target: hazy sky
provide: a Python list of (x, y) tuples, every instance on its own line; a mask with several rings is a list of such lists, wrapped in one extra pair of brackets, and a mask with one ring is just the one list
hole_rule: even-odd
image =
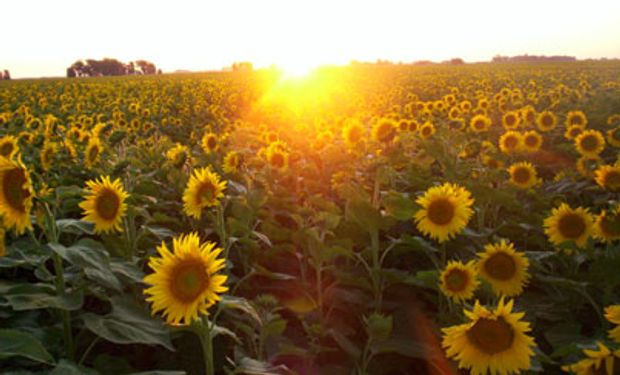
[(329, 63), (345, 63), (353, 59), (371, 61), (381, 58), (395, 61), (436, 60), (460, 57), (468, 61), (490, 60), (494, 55), (537, 54), (566, 54), (579, 58), (620, 57), (620, 0), (558, 1), (544, 0), (496, 1), (476, 0), (443, 1), (385, 0), (380, 1), (294, 0), (147, 1), (117, 0), (98, 1), (78, 0), (3, 0), (0, 4), (0, 69), (9, 69), (14, 77), (63, 76), (66, 68), (78, 59), (112, 57), (125, 62), (142, 58), (152, 61), (165, 72), (180, 69), (199, 70), (223, 68), (235, 61), (253, 61), (258, 67), (273, 64), (291, 67)]

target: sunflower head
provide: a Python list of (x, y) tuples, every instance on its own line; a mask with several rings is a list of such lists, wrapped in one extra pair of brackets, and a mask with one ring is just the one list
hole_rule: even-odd
[(485, 245), (485, 251), (479, 254), (479, 259), (477, 264), (479, 275), (489, 282), (494, 292), (499, 295), (503, 295), (511, 297), (521, 294), (530, 277), (528, 272), (529, 262), (525, 255), (516, 251), (513, 245), (502, 240), (498, 243)]
[(365, 136), (365, 129), (359, 121), (352, 120), (348, 120), (342, 131), (342, 136), (348, 148), (353, 148), (359, 144), (363, 140)]
[(236, 173), (241, 165), (242, 161), (241, 156), (238, 152), (234, 151), (229, 151), (225, 156), (223, 162), (223, 168), (224, 172), (229, 173)]
[(157, 249), (160, 257), (150, 257), (149, 266), (154, 272), (144, 278), (145, 283), (151, 286), (144, 291), (147, 296), (146, 300), (151, 303), (153, 314), (161, 311), (167, 323), (174, 325), (183, 324), (187, 325), (208, 313), (207, 309), (221, 299), (220, 295), (229, 289), (224, 285), (228, 277), (219, 273), (224, 268), (225, 260), (217, 257), (222, 253), (222, 248), (216, 248), (214, 243), (209, 242), (201, 243), (197, 233), (187, 234), (173, 240), (172, 252), (163, 242)]
[(570, 111), (567, 115), (565, 122), (565, 125), (567, 128), (574, 125), (583, 127), (584, 128), (586, 127), (588, 122), (587, 119), (585, 115), (582, 111)]
[(435, 127), (432, 123), (427, 121), (421, 126), (419, 130), (419, 134), (422, 138), (427, 139), (433, 136), (436, 131)]
[(531, 163), (527, 162), (521, 162), (511, 165), (508, 169), (510, 176), (510, 183), (520, 188), (524, 189), (528, 189), (537, 185), (540, 181), (537, 176), (537, 172), (535, 168)]
[(201, 143), (203, 149), (205, 153), (210, 154), (214, 152), (218, 149), (218, 140), (217, 135), (211, 132), (208, 132), (203, 135)]
[(557, 123), (557, 117), (553, 112), (549, 111), (543, 111), (538, 115), (537, 120), (537, 125), (538, 129), (542, 132), (547, 132), (552, 130), (556, 127)]
[(177, 142), (174, 147), (170, 149), (166, 152), (166, 158), (177, 168), (183, 166), (190, 157), (190, 152), (188, 147)]
[(499, 139), (499, 147), (502, 152), (509, 155), (514, 154), (520, 152), (523, 148), (523, 135), (520, 133), (515, 131), (509, 130), (502, 135)]
[(103, 150), (103, 147), (99, 138), (92, 136), (88, 136), (88, 143), (85, 152), (84, 158), (84, 162), (87, 168), (92, 168), (98, 161)]
[(378, 142), (382, 142), (386, 143), (390, 142), (394, 139), (397, 134), (397, 126), (392, 120), (387, 118), (381, 119), (373, 126), (371, 136), (372, 134), (372, 139)]
[(538, 151), (541, 147), (543, 142), (543, 136), (534, 130), (530, 130), (523, 134), (523, 149), (527, 152), (534, 152)]
[(47, 171), (51, 166), (55, 156), (57, 155), (58, 149), (58, 145), (53, 142), (45, 142), (41, 151), (40, 156), (41, 166), (43, 170)]
[(473, 131), (478, 133), (480, 132), (484, 132), (488, 130), (492, 123), (491, 119), (487, 116), (482, 114), (481, 114), (474, 116), (470, 121), (470, 127)]
[(509, 111), (502, 116), (502, 124), (506, 130), (513, 130), (518, 128), (520, 124), (521, 120), (521, 117), (520, 117), (518, 112), (514, 111)]
[(587, 357), (573, 364), (561, 367), (563, 371), (570, 372), (580, 375), (614, 375), (620, 373), (620, 350), (613, 351), (611, 350), (601, 342), (597, 342), (597, 349), (584, 349), (583, 352)]
[(447, 265), (440, 275), (440, 289), (447, 297), (451, 298), (458, 303), (472, 298), (475, 290), (478, 286), (477, 273), (475, 265), (473, 261), (469, 261), (466, 265), (459, 261), (449, 261)]
[(470, 322), (442, 329), (444, 335), (442, 345), (445, 349), (447, 356), (458, 361), (458, 367), (469, 369), (471, 374), (477, 375), (494, 374), (510, 374), (529, 369), (531, 365), (531, 358), (534, 354), (533, 349), (535, 345), (533, 338), (527, 334), (531, 329), (529, 323), (522, 321), (524, 314), (513, 312), (513, 300), (505, 303), (503, 297), (494, 311), (490, 310), (476, 302), (472, 311), (463, 310)]
[(595, 236), (603, 241), (607, 242), (611, 242), (620, 239), (620, 206), (610, 212), (604, 210), (596, 217), (593, 231)]
[(462, 231), (469, 221), (473, 213), (471, 206), (474, 201), (469, 191), (457, 185), (446, 183), (440, 186), (431, 187), (420, 197), (415, 201), (422, 207), (415, 215), (415, 219), (418, 230), (436, 240), (443, 242), (453, 237)]
[(620, 126), (615, 128), (607, 131), (607, 142), (611, 145), (616, 148), (620, 147)]
[(605, 317), (608, 321), (617, 326), (609, 331), (609, 337), (616, 342), (620, 344), (620, 305), (613, 305), (605, 308)]
[(594, 130), (583, 130), (575, 139), (575, 146), (577, 150), (581, 155), (592, 158), (597, 156), (604, 150), (605, 146), (605, 140), (601, 132)]
[(550, 216), (544, 220), (545, 232), (553, 244), (558, 246), (568, 241), (575, 243), (579, 247), (584, 247), (591, 234), (594, 220), (592, 216), (587, 209), (580, 207), (573, 209), (564, 202), (558, 207), (553, 209)]
[[(12, 159), (19, 152), (19, 148), (17, 138), (11, 135), (7, 135), (0, 138), (0, 156), (1, 156), (7, 159)], [(29, 132), (25, 134), (30, 134)]]
[(219, 176), (208, 168), (194, 169), (183, 195), (184, 210), (187, 215), (195, 218), (199, 220), (205, 207), (212, 207), (219, 204), (219, 199), (225, 195), (223, 193), (228, 181), (221, 181)]
[(32, 228), (30, 217), (30, 211), (32, 207), (32, 201), (34, 194), (29, 172), (20, 160), (13, 161), (0, 156), (0, 214), (4, 220), (4, 225), (7, 229), (14, 228), (18, 234), (22, 234), (28, 228)]
[(104, 233), (116, 231), (122, 232), (123, 229), (121, 224), (127, 208), (125, 201), (129, 196), (125, 191), (119, 178), (111, 182), (110, 176), (101, 176), (99, 180), (91, 180), (87, 181), (87, 188), (85, 192), (85, 199), (78, 205), (83, 209), (84, 213), (83, 220), (95, 223), (95, 233)]
[(615, 192), (620, 190), (620, 165), (604, 165), (596, 169), (594, 173), (597, 184), (603, 188), (611, 191)]

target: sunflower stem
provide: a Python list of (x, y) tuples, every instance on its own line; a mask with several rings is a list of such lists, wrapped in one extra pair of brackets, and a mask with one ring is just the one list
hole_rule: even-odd
[(211, 325), (207, 318), (203, 317), (199, 323), (200, 328), (197, 333), (200, 339), (203, 351), (203, 355), (205, 367), (205, 375), (214, 375), (213, 351), (212, 342), (211, 329)]

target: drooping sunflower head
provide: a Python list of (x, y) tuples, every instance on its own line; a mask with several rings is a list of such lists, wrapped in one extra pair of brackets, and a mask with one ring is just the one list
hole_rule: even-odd
[(511, 165), (508, 169), (510, 176), (510, 183), (520, 188), (524, 189), (528, 189), (535, 186), (540, 182), (537, 176), (537, 172), (535, 168), (531, 163), (527, 162), (521, 162)]
[(485, 245), (485, 251), (478, 254), (479, 258), (477, 265), (479, 274), (489, 282), (494, 292), (499, 295), (504, 295), (509, 297), (516, 296), (522, 293), (523, 289), (527, 284), (530, 276), (528, 272), (529, 262), (525, 255), (516, 251), (512, 243), (508, 244), (503, 240), (498, 243)]
[(549, 111), (543, 111), (538, 115), (537, 120), (537, 125), (538, 129), (542, 132), (547, 132), (552, 130), (556, 127), (557, 123), (557, 117), (553, 112)]
[(550, 216), (544, 220), (545, 232), (553, 244), (558, 246), (568, 241), (574, 242), (577, 246), (581, 248), (585, 247), (587, 241), (591, 234), (594, 220), (592, 216), (587, 209), (580, 207), (573, 209), (564, 202), (558, 207), (553, 209)]
[(617, 326), (609, 330), (609, 337), (616, 342), (620, 344), (620, 305), (612, 305), (605, 308), (605, 316), (608, 321)]
[(574, 125), (583, 127), (584, 128), (586, 127), (588, 122), (586, 117), (584, 113), (581, 111), (570, 111), (567, 115), (565, 122), (565, 125), (567, 128)]
[(470, 120), (470, 127), (473, 131), (478, 133), (480, 132), (484, 132), (488, 130), (492, 123), (491, 119), (489, 117), (485, 115), (480, 114), (475, 116)]
[(342, 136), (344, 140), (346, 145), (349, 149), (353, 148), (359, 144), (363, 140), (365, 136), (365, 130), (363, 126), (359, 121), (353, 120), (348, 120), (342, 131)]
[(604, 165), (596, 169), (594, 173), (597, 184), (603, 188), (615, 192), (620, 190), (620, 165)]
[(208, 309), (222, 298), (220, 294), (229, 290), (224, 284), (228, 277), (219, 272), (224, 268), (225, 260), (218, 257), (223, 249), (215, 247), (215, 243), (209, 242), (201, 243), (196, 232), (173, 239), (172, 252), (163, 242), (157, 249), (160, 257), (150, 257), (149, 266), (154, 272), (144, 278), (145, 283), (151, 285), (144, 292), (147, 296), (146, 300), (151, 303), (153, 314), (161, 311), (167, 323), (173, 325), (183, 324), (188, 325), (203, 315), (208, 314)]
[(474, 292), (478, 286), (477, 273), (475, 265), (473, 261), (469, 261), (466, 265), (459, 261), (449, 261), (447, 265), (440, 275), (440, 288), (443, 293), (457, 303), (467, 300), (473, 297)]
[(607, 142), (614, 147), (620, 147), (620, 126), (615, 128), (607, 131)]
[(568, 366), (562, 366), (563, 371), (574, 373), (578, 375), (614, 375), (620, 373), (620, 350), (613, 351), (611, 350), (601, 342), (597, 342), (597, 349), (584, 349), (583, 352), (586, 356), (586, 358)]
[(236, 173), (241, 165), (241, 156), (238, 152), (234, 151), (229, 151), (225, 156), (223, 162), (223, 168), (224, 172), (229, 173)]
[(178, 168), (184, 165), (190, 157), (190, 152), (188, 147), (177, 142), (174, 147), (170, 149), (166, 152), (166, 157), (172, 164), (174, 166)]
[(521, 133), (515, 131), (509, 130), (502, 135), (499, 139), (499, 147), (502, 152), (506, 154), (514, 154), (520, 152), (523, 148), (523, 137)]
[(535, 124), (536, 120), (536, 111), (534, 107), (530, 105), (523, 107), (520, 112), (522, 118), (526, 124), (530, 124), (531, 125)]
[(441, 243), (455, 236), (462, 231), (469, 221), (473, 214), (472, 205), (474, 201), (469, 191), (457, 185), (446, 183), (440, 186), (431, 187), (420, 197), (415, 201), (422, 207), (415, 215), (415, 219), (418, 230)]
[(512, 312), (513, 306), (513, 300), (505, 303), (503, 297), (494, 311), (483, 306), (477, 301), (472, 311), (463, 310), (469, 321), (467, 323), (442, 329), (443, 333), (442, 347), (446, 350), (446, 355), (458, 361), (458, 367), (469, 369), (471, 374), (476, 375), (518, 373), (531, 367), (531, 358), (534, 354), (533, 349), (535, 345), (533, 338), (527, 334), (531, 329), (529, 323), (522, 321), (524, 313)]
[(372, 135), (372, 139), (378, 142), (382, 142), (386, 143), (390, 142), (394, 139), (397, 134), (397, 127), (395, 123), (390, 119), (386, 118), (382, 118), (373, 126), (371, 134)]
[[(7, 135), (0, 138), (0, 156), (4, 157), (7, 159), (12, 159), (19, 152), (19, 148), (17, 138), (11, 135)], [(30, 134), (29, 132), (25, 134)]]
[(195, 218), (200, 219), (203, 209), (207, 207), (212, 207), (219, 204), (219, 199), (224, 196), (223, 192), (227, 185), (227, 181), (221, 181), (219, 176), (208, 168), (194, 169), (183, 195), (184, 211), (187, 215)]
[(583, 130), (575, 139), (575, 146), (577, 150), (581, 155), (589, 157), (596, 157), (604, 150), (605, 146), (605, 140), (601, 132), (594, 130)]
[(523, 134), (523, 149), (527, 152), (534, 152), (538, 151), (541, 147), (543, 143), (543, 136), (534, 130), (530, 130)]
[(518, 112), (514, 111), (509, 111), (502, 116), (502, 124), (506, 130), (513, 130), (518, 128), (521, 122), (521, 119)]
[(42, 170), (48, 171), (53, 162), (54, 158), (57, 154), (58, 148), (57, 144), (53, 142), (45, 142), (41, 151), (40, 155), (40, 159)]
[(604, 165), (601, 157), (597, 156), (592, 157), (583, 155), (579, 158), (576, 163), (576, 168), (579, 173), (583, 176), (589, 178), (594, 178), (594, 171)]
[(427, 121), (420, 127), (419, 132), (420, 136), (425, 139), (427, 139), (434, 135), (436, 131), (435, 127), (432, 123)]
[(101, 176), (100, 179), (90, 180), (86, 182), (87, 186), (85, 193), (85, 199), (79, 205), (84, 211), (84, 215), (83, 220), (94, 223), (96, 233), (119, 232), (123, 232), (122, 221), (127, 208), (125, 201), (129, 196), (125, 191), (119, 178), (111, 182), (110, 176)]
[(607, 210), (602, 210), (600, 214), (596, 217), (593, 230), (595, 237), (603, 241), (607, 242), (611, 242), (620, 239), (620, 206), (619, 206), (610, 212), (605, 211)]
[(214, 152), (218, 149), (218, 139), (217, 135), (211, 132), (206, 132), (202, 138), (201, 144), (205, 153), (210, 154)]
[(103, 152), (103, 147), (99, 137), (89, 136), (87, 146), (85, 152), (84, 158), (84, 162), (87, 168), (92, 168), (98, 161), (102, 152)]

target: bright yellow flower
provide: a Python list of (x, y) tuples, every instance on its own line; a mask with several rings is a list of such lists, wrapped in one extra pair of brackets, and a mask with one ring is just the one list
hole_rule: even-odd
[(475, 290), (478, 286), (477, 273), (475, 265), (473, 261), (469, 261), (466, 265), (459, 261), (449, 261), (447, 265), (440, 275), (440, 288), (443, 293), (454, 301), (458, 303), (472, 298)]
[(87, 186), (85, 196), (85, 200), (78, 205), (84, 210), (84, 215), (83, 220), (94, 223), (96, 233), (104, 233), (116, 231), (123, 232), (122, 221), (127, 208), (125, 201), (129, 196), (125, 191), (119, 178), (112, 182), (109, 176), (101, 176), (99, 180), (90, 180), (86, 182)]
[(479, 275), (490, 283), (493, 290), (496, 294), (511, 297), (517, 296), (522, 293), (524, 287), (528, 283), (530, 276), (528, 272), (529, 262), (527, 258), (524, 254), (516, 251), (513, 244), (508, 244), (503, 240), (498, 243), (485, 245), (485, 252), (478, 253), (479, 259), (477, 264)]
[(20, 160), (14, 161), (0, 157), (0, 213), (4, 222), (4, 226), (8, 229), (15, 228), (16, 233), (21, 234), (25, 232), (26, 228), (32, 228), (30, 217), (30, 213), (32, 206), (32, 201), (34, 194), (29, 172)]
[(554, 245), (560, 245), (565, 242), (570, 241), (574, 242), (578, 247), (583, 248), (591, 234), (594, 220), (592, 216), (587, 209), (580, 207), (573, 209), (564, 202), (559, 207), (552, 210), (551, 215), (544, 220), (545, 232)]
[(583, 130), (575, 139), (575, 146), (577, 150), (581, 155), (586, 156), (592, 158), (597, 156), (604, 150), (605, 146), (605, 140), (601, 132), (594, 130)]
[(206, 207), (212, 207), (219, 204), (219, 199), (225, 196), (223, 192), (227, 185), (227, 181), (221, 181), (219, 176), (208, 168), (194, 169), (183, 195), (184, 210), (187, 215), (200, 220), (202, 214), (202, 210)]
[(620, 344), (620, 305), (613, 305), (605, 308), (605, 316), (608, 321), (617, 326), (609, 330), (609, 337), (616, 342)]
[(510, 180), (511, 184), (523, 189), (528, 189), (537, 185), (540, 181), (537, 176), (537, 172), (535, 168), (531, 163), (527, 162), (521, 162), (511, 165), (508, 169), (510, 176)]

